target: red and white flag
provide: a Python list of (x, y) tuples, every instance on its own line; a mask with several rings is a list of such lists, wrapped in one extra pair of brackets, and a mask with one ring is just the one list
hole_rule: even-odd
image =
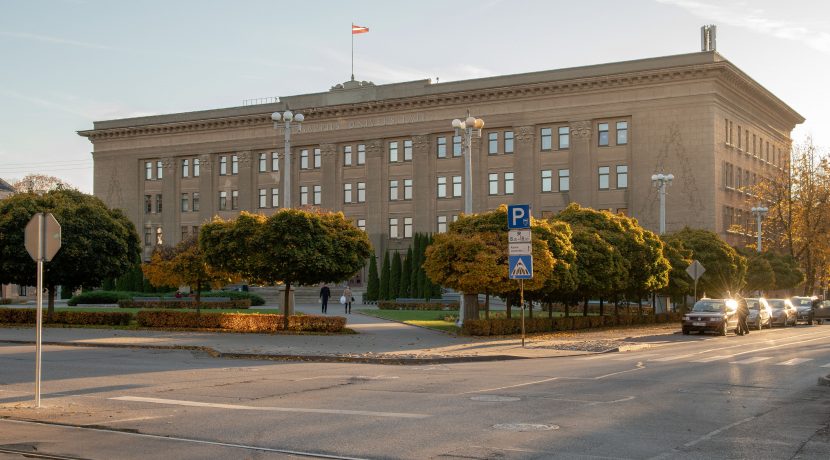
[(369, 28), (352, 24), (352, 35), (365, 33), (369, 32)]

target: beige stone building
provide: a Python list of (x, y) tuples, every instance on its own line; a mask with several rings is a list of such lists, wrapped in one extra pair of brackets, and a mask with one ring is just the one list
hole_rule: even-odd
[(271, 122), (270, 113), (288, 108), (305, 116), (301, 133), (292, 133), (292, 204), (341, 211), (368, 232), (377, 252), (408, 247), (415, 232), (440, 232), (463, 211), (464, 170), (460, 138), (454, 136), (451, 120), (471, 114), (486, 121), (481, 136), (472, 142), (472, 183), (474, 212), (488, 211), (502, 204), (531, 204), (535, 217), (549, 216), (572, 202), (595, 208), (624, 212), (656, 232), (659, 216), (657, 191), (649, 178), (656, 172), (672, 173), (676, 179), (667, 191), (667, 231), (689, 226), (715, 230), (734, 244), (746, 237), (735, 231), (734, 223), (749, 228), (751, 198), (744, 189), (786, 167), (792, 129), (804, 118), (718, 53), (706, 52), (444, 83), (425, 80), (383, 85), (352, 81), (320, 93), (282, 97), (278, 102), (194, 112), (95, 122), (92, 130), (78, 132), (94, 144), (94, 194), (111, 206), (123, 209), (143, 236), (147, 257), (157, 242), (174, 243), (216, 215), (230, 219), (243, 210), (270, 214), (280, 207), (284, 169), (283, 133)]

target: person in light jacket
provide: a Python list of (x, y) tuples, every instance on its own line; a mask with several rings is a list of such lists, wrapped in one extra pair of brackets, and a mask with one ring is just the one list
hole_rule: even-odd
[(345, 298), (345, 302), (344, 304), (345, 308), (345, 312), (346, 314), (350, 314), (351, 312), (351, 308), (353, 300), (352, 292), (350, 288), (346, 286), (343, 292), (343, 297)]

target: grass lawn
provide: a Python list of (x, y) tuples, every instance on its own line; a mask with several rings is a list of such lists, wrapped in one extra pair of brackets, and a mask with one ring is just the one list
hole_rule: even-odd
[[(55, 311), (95, 312), (126, 312), (135, 314), (140, 311), (145, 310), (177, 311), (184, 312), (196, 312), (196, 309), (181, 309), (177, 308), (157, 309), (128, 308), (108, 307), (56, 307)], [(275, 314), (281, 314), (281, 310), (271, 309), (258, 309), (254, 308), (244, 309), (216, 309), (202, 308), (201, 313), (252, 313)], [(45, 305), (43, 310), (46, 311)]]
[(398, 321), (409, 324), (447, 332), (456, 333), (460, 330), (453, 321), (446, 321), (445, 317), (455, 312), (445, 311), (428, 311), (406, 310), (360, 310), (360, 312), (369, 316)]

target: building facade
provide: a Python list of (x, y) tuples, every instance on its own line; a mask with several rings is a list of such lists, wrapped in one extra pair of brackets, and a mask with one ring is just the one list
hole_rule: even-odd
[(668, 190), (666, 219), (668, 232), (687, 226), (714, 230), (734, 244), (745, 239), (736, 228), (749, 227), (751, 200), (747, 188), (787, 167), (792, 129), (804, 118), (719, 54), (707, 52), (444, 83), (426, 80), (384, 85), (350, 81), (322, 93), (284, 97), (273, 103), (158, 116), (95, 122), (93, 129), (79, 132), (94, 144), (94, 194), (111, 206), (123, 209), (141, 233), (147, 258), (157, 243), (176, 243), (213, 217), (232, 218), (242, 210), (271, 214), (282, 206), (284, 158), (282, 129), (276, 129), (269, 115), (289, 109), (306, 116), (300, 132), (292, 133), (291, 179), (293, 206), (312, 206), (342, 212), (368, 233), (377, 252), (407, 248), (414, 232), (442, 232), (463, 211), (464, 165), (460, 138), (454, 135), (451, 120), (472, 115), (486, 121), (480, 137), (472, 140), (473, 212), (483, 212), (505, 204), (531, 204), (534, 217), (549, 217), (571, 203), (628, 214), (656, 232), (659, 218), (658, 194), (650, 179), (657, 172), (671, 173), (676, 178)]

